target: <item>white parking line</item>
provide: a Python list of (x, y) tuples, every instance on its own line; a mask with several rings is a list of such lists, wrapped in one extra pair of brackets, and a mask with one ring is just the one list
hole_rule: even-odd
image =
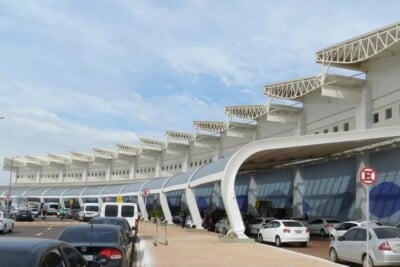
[(44, 233), (40, 233), (36, 234), (36, 236), (39, 236), (43, 234)]

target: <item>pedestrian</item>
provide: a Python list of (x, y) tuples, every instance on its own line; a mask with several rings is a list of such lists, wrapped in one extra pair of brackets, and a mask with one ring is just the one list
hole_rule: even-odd
[(181, 228), (185, 228), (186, 220), (186, 216), (185, 212), (182, 212), (181, 215)]

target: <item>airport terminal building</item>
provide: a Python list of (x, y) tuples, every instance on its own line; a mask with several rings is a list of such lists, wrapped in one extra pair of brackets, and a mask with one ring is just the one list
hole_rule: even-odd
[(270, 99), (268, 104), (250, 104), (246, 106), (226, 106), (227, 121), (193, 121), (194, 133), (165, 131), (165, 140), (140, 138), (140, 144), (116, 144), (115, 149), (94, 148), (89, 152), (71, 152), (67, 155), (27, 156), (16, 156), (4, 158), (3, 169), (12, 173), (14, 181), (10, 194), (8, 186), (0, 187), (0, 195), (4, 200), (8, 196), (38, 198), (43, 202), (57, 200), (67, 206), (73, 203), (112, 201), (137, 202), (145, 219), (154, 210), (161, 210), (168, 221), (172, 222), (172, 216), (183, 210), (188, 210), (197, 227), (201, 229), (201, 213), (225, 208), (232, 228), (239, 237), (245, 238), (242, 214), (299, 217), (306, 213), (310, 216), (335, 217), (341, 219), (365, 219), (366, 190), (359, 178), (359, 171), (366, 166), (374, 168), (378, 174), (377, 182), (370, 187), (370, 217), (389, 224), (398, 224), (400, 220), (400, 22), (336, 44), (316, 52), (315, 59), (323, 71), (313, 76), (264, 86), (264, 94)]

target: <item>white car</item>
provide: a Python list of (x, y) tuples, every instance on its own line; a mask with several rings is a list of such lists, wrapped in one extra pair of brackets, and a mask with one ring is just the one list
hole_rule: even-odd
[(250, 222), (247, 227), (247, 230), (248, 234), (253, 234), (257, 235), (259, 231), (263, 226), (265, 224), (271, 221), (272, 220), (276, 220), (276, 218), (270, 217), (257, 217), (250, 221)]
[(312, 220), (308, 223), (308, 227), (311, 234), (318, 234), (322, 236), (323, 237), (330, 234), (340, 222), (336, 219), (328, 218), (318, 218)]
[(14, 220), (6, 217), (5, 213), (2, 211), (0, 211), (0, 232), (4, 234), (8, 232), (12, 232), (14, 229)]
[(310, 234), (307, 227), (304, 226), (301, 222), (293, 220), (273, 220), (263, 226), (259, 231), (257, 236), (257, 240), (262, 243), (265, 242), (272, 242), (279, 247), (283, 243), (300, 243), (302, 247), (306, 247), (308, 243), (310, 238)]
[[(330, 233), (330, 236), (329, 236), (331, 240), (334, 240), (341, 236), (343, 236), (345, 232), (346, 232), (353, 227), (358, 226), (364, 226), (366, 225), (366, 221), (345, 221), (336, 226)], [(370, 225), (382, 225), (380, 222), (376, 221), (370, 221)]]

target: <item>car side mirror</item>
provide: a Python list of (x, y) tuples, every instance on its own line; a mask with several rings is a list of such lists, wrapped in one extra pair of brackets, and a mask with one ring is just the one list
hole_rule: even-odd
[(88, 261), (88, 263), (87, 267), (102, 267), (102, 264), (96, 261)]
[(340, 236), (336, 239), (339, 241), (342, 241), (346, 239), (342, 236)]

